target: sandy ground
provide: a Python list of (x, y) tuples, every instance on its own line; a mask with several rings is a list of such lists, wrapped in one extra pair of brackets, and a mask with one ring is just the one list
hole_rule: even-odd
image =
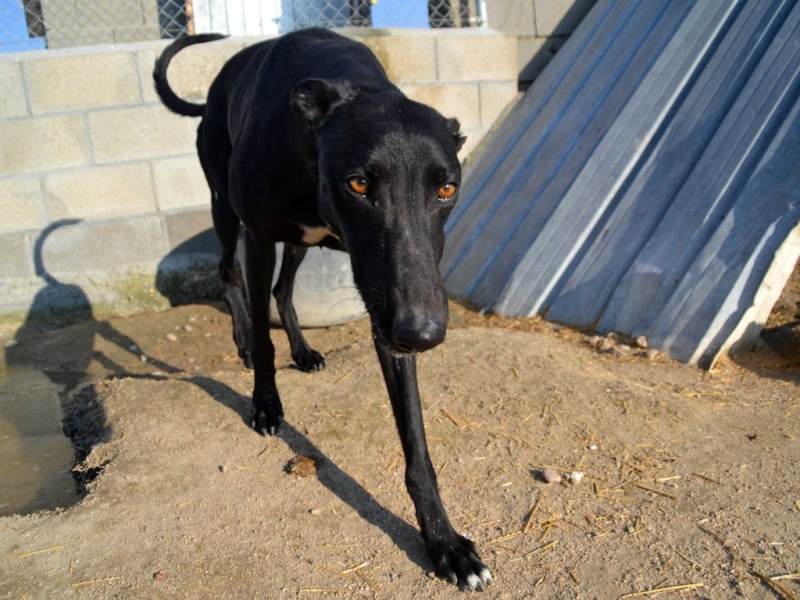
[[(14, 349), (15, 364), (38, 368), (66, 389), (84, 379), (104, 379), (71, 395), (65, 420), (77, 446), (89, 453), (79, 468), (94, 478), (83, 501), (69, 509), (0, 518), (0, 598), (450, 598), (461, 592), (431, 576), (403, 480), (403, 460), (366, 322), (306, 332), (313, 347), (327, 355), (327, 370), (309, 375), (293, 369), (284, 333), (275, 331), (281, 392), (288, 420), (279, 438), (262, 438), (246, 426), (252, 380), (235, 355), (228, 316), (217, 306), (187, 306), (159, 313), (101, 322), (92, 320), (52, 332), (30, 335)], [(632, 597), (792, 599), (800, 596), (800, 353), (767, 349), (722, 362), (709, 373), (637, 350), (600, 352), (585, 334), (538, 321), (484, 318), (455, 305), (447, 343), (419, 359), (428, 438), (446, 506), (456, 527), (474, 539), (496, 579), (486, 598), (600, 599)], [(283, 470), (295, 455), (311, 457), (317, 464), (306, 477)], [(548, 466), (563, 475), (560, 483), (544, 483), (541, 472)], [(583, 472), (581, 483), (569, 483), (565, 474)]]

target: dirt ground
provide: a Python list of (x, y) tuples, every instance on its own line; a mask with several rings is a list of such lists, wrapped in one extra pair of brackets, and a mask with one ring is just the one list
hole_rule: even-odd
[[(279, 438), (262, 438), (247, 427), (252, 377), (239, 363), (230, 336), (230, 319), (218, 305), (196, 305), (111, 321), (88, 320), (59, 330), (29, 334), (14, 347), (15, 360), (60, 379), (64, 391), (89, 378), (100, 382), (68, 395), (66, 424), (76, 446), (88, 453), (79, 468), (90, 480), (84, 500), (69, 509), (0, 518), (0, 598), (450, 598), (461, 592), (432, 577), (404, 485), (402, 456), (366, 321), (306, 332), (313, 347), (327, 355), (327, 370), (309, 375), (292, 368), (285, 334), (275, 331), (281, 392), (288, 419)], [(420, 377), (428, 437), (446, 506), (456, 527), (475, 540), (495, 579), (486, 598), (603, 599), (630, 597), (788, 599), (800, 597), (800, 352), (791, 335), (800, 317), (800, 287), (796, 276), (757, 351), (721, 361), (710, 373), (623, 345), (624, 340), (604, 342), (588, 334), (540, 321), (483, 317), (454, 303), (447, 343), (420, 357)], [(306, 477), (283, 470), (296, 454), (317, 462)], [(541, 476), (546, 466), (562, 474), (561, 483), (546, 483)], [(584, 474), (581, 483), (568, 482), (572, 472)]]

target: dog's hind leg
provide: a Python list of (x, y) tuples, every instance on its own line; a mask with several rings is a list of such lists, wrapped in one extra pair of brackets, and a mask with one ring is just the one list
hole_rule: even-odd
[(276, 261), (275, 244), (270, 239), (259, 245), (248, 230), (245, 235), (245, 257), (247, 284), (252, 330), (252, 340), (251, 352), (254, 371), (253, 412), (251, 424), (255, 430), (263, 435), (276, 433), (283, 416), (283, 411), (275, 381), (275, 350), (270, 338), (270, 321), (269, 317), (270, 289)]
[(291, 354), (299, 370), (306, 372), (321, 370), (325, 367), (325, 361), (322, 355), (310, 347), (305, 338), (300, 327), (292, 299), (295, 277), (297, 271), (307, 252), (307, 248), (286, 243), (284, 246), (282, 263), (278, 280), (273, 290), (282, 324), (287, 333), (291, 349)]
[(223, 297), (230, 311), (233, 323), (233, 336), (240, 357), (248, 368), (252, 368), (251, 349), (251, 321), (247, 305), (244, 279), (240, 267), (235, 258), (240, 226), (239, 219), (226, 200), (222, 198), (215, 192), (212, 198), (212, 214), (215, 231), (222, 248), (222, 256), (219, 266), (219, 271), (223, 286)]
[(414, 355), (394, 355), (383, 342), (376, 339), (375, 345), (389, 394), (406, 462), (406, 486), (415, 506), (417, 519), (420, 526), (427, 553), (433, 564), (437, 576), (450, 581), (463, 589), (481, 589), (492, 581), (491, 573), (478, 556), (473, 542), (456, 532), (450, 523), (439, 494), (436, 476), (427, 448), (416, 374), (416, 360)]

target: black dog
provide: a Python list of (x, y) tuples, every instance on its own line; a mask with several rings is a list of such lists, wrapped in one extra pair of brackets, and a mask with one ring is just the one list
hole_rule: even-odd
[[(417, 382), (415, 353), (435, 347), (444, 340), (448, 314), (447, 301), (438, 267), (444, 244), (443, 226), (458, 196), (461, 169), (456, 153), (464, 142), (459, 123), (405, 97), (389, 80), (375, 56), (362, 44), (326, 30), (310, 29), (253, 45), (231, 57), (212, 84), (205, 105), (192, 104), (176, 96), (166, 80), (168, 63), (183, 47), (224, 37), (213, 34), (182, 38), (168, 47), (156, 62), (154, 77), (158, 94), (169, 109), (183, 116), (201, 116), (196, 148), (211, 190), (213, 221), (223, 252), (220, 268), (225, 298), (233, 318), (233, 335), (241, 357), (255, 372), (252, 425), (258, 432), (275, 434), (284, 413), (275, 382), (274, 347), (269, 338), (270, 287), (276, 260), (275, 242), (285, 242), (284, 256), (274, 293), (296, 365), (305, 372), (324, 368), (324, 360), (303, 338), (292, 303), (293, 280), (308, 246), (321, 245), (349, 252), (355, 282), (369, 312), (375, 345), (391, 401), (406, 460), (406, 485), (413, 501), (426, 548), (437, 574), (466, 589), (482, 589), (492, 578), (470, 541), (455, 532), (443, 507), (426, 443)], [(241, 223), (245, 230), (246, 288), (234, 258)]]

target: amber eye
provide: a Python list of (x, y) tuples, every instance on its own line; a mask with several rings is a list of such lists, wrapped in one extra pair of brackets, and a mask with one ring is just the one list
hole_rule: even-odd
[(366, 195), (369, 189), (369, 185), (366, 179), (362, 177), (351, 177), (347, 182), (351, 190), (357, 194), (362, 195)]
[(445, 200), (451, 199), (456, 194), (457, 188), (457, 184), (453, 183), (447, 183), (439, 188), (438, 193), (439, 198)]

